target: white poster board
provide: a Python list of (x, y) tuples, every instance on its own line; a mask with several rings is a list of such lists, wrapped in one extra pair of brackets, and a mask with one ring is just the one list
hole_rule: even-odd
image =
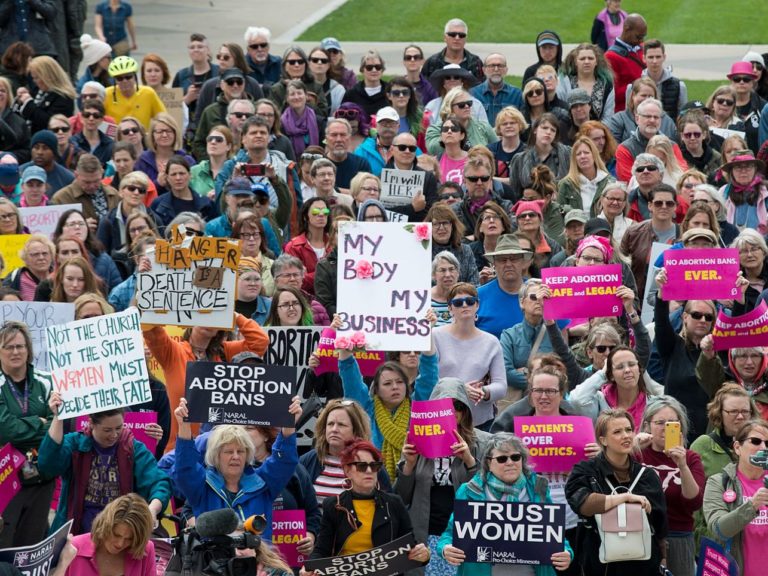
[(381, 173), (381, 190), (380, 201), (387, 207), (409, 205), (417, 192), (423, 192), (426, 171), (420, 171), (389, 169), (383, 169)]
[(645, 289), (643, 296), (642, 305), (641, 321), (645, 324), (653, 322), (654, 318), (654, 305), (648, 302), (651, 291), (659, 289), (655, 282), (655, 275), (657, 270), (654, 264), (662, 253), (671, 247), (671, 245), (654, 241), (652, 245), (646, 280)]
[(365, 334), (367, 348), (384, 351), (410, 350), (425, 351), (430, 347), (431, 327), (425, 316), (431, 305), (431, 223), (411, 224), (367, 222), (342, 222), (339, 227), (338, 254), (338, 310), (343, 323), (336, 337), (348, 337), (357, 331)]
[(17, 321), (25, 324), (29, 329), (33, 347), (32, 364), (40, 370), (49, 371), (47, 349), (47, 327), (65, 324), (74, 320), (74, 304), (68, 303), (33, 302), (15, 301), (1, 301), (0, 306), (0, 326), (9, 321)]
[(83, 206), (79, 204), (52, 205), (35, 207), (20, 207), (19, 209), (24, 226), (28, 229), (31, 234), (42, 234), (52, 239), (57, 224), (62, 214), (69, 210), (75, 209), (81, 211)]

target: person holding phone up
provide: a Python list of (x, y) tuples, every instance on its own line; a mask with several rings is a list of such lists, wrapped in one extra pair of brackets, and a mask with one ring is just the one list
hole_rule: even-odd
[(644, 412), (641, 431), (635, 438), (641, 450), (637, 460), (659, 473), (666, 502), (669, 532), (667, 536), (667, 568), (674, 574), (695, 574), (694, 513), (702, 507), (706, 477), (700, 455), (684, 446), (689, 424), (686, 411), (680, 402), (670, 396), (657, 396), (649, 399)]

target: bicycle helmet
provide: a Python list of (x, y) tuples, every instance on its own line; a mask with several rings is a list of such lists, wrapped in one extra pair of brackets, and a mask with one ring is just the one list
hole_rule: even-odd
[(112, 60), (108, 68), (108, 72), (111, 77), (121, 76), (127, 74), (134, 74), (138, 72), (138, 64), (135, 59), (128, 56), (119, 56)]

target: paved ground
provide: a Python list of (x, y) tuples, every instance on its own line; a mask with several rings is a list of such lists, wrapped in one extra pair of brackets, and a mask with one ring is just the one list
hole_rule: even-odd
[[(342, 0), (130, 0), (134, 8), (134, 17), (137, 25), (139, 50), (134, 54), (140, 58), (148, 52), (157, 52), (167, 60), (172, 73), (187, 64), (185, 45), (191, 32), (200, 31), (208, 36), (214, 49), (223, 41), (243, 41), (243, 32), (248, 25), (266, 26), (273, 31), (273, 52), (280, 54), (304, 29), (342, 4)], [(726, 45), (668, 45), (667, 52), (675, 74), (681, 78), (700, 79), (723, 79), (733, 61), (739, 60), (750, 47)], [(535, 50), (532, 44), (474, 44), (470, 42), (468, 48), (481, 56), (497, 51), (507, 55), (510, 74), (521, 75), (526, 67), (535, 60)], [(387, 74), (402, 73), (401, 59), (403, 43), (366, 43), (344, 42), (343, 46), (349, 63), (355, 66), (364, 52), (371, 48), (379, 50), (388, 65)], [(430, 43), (423, 42), (422, 47), (428, 55), (442, 48), (440, 42)], [(751, 47), (760, 52), (768, 52), (768, 45)], [(93, 31), (91, 14), (85, 28), (89, 32)], [(301, 46), (309, 50), (315, 43), (301, 42)]]

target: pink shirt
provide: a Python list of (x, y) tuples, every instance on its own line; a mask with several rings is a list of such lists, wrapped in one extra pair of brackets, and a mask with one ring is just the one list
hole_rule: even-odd
[[(741, 576), (756, 576), (765, 574), (765, 544), (768, 539), (768, 507), (763, 506), (756, 517), (746, 526), (743, 532), (742, 547), (744, 570)], [(742, 488), (742, 498), (744, 502), (750, 501), (757, 491), (764, 486), (763, 478), (752, 480), (737, 472), (737, 476)]]
[[(98, 566), (96, 562), (96, 549), (90, 537), (90, 532), (73, 537), (72, 543), (78, 551), (72, 562), (67, 569), (66, 576), (99, 576)], [(157, 571), (155, 557), (154, 543), (150, 540), (146, 544), (144, 557), (135, 560), (130, 554), (126, 554), (124, 576), (156, 576)]]
[(447, 154), (443, 154), (439, 161), (440, 172), (442, 178), (441, 182), (443, 183), (449, 181), (454, 182), (463, 186), (463, 170), (467, 160), (467, 157), (457, 160), (450, 159)]

